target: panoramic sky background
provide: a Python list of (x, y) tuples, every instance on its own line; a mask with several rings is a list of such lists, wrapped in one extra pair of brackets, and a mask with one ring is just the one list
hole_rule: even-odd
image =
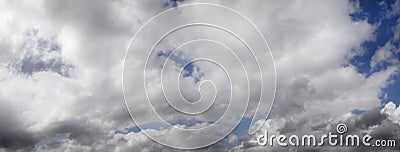
[[(82, 1), (20, 0), (14, 1), (0, 0), (0, 151), (172, 151), (177, 150), (160, 145), (144, 135), (131, 119), (125, 105), (122, 90), (122, 74), (125, 53), (134, 34), (148, 19), (165, 10), (172, 8), (180, 14), (180, 5), (198, 2), (207, 2), (224, 5), (240, 12), (254, 22), (267, 40), (275, 60), (277, 75), (277, 89), (274, 105), (269, 118), (257, 134), (248, 136), (247, 132), (251, 119), (247, 114), (237, 128), (228, 136), (221, 141), (199, 151), (226, 150), (261, 150), (265, 151), (310, 150), (322, 151), (333, 150), (375, 151), (384, 149), (398, 151), (398, 146), (393, 148), (349, 147), (281, 147), (257, 146), (256, 136), (266, 130), (272, 134), (298, 135), (309, 134), (322, 135), (335, 130), (338, 123), (345, 123), (349, 129), (348, 133), (361, 135), (368, 133), (379, 139), (395, 139), (400, 142), (400, 45), (400, 0), (376, 1), (339, 0), (331, 1), (306, 0), (302, 1), (277, 0), (273, 1), (258, 0), (254, 1), (236, 0), (180, 0), (176, 1), (160, 0), (133, 1), (125, 0), (88, 0)], [(183, 76), (188, 77), (194, 84), (211, 75), (199, 73), (199, 69), (207, 70), (207, 66), (194, 64), (189, 66)], [(183, 121), (166, 110), (164, 116), (170, 118), (172, 124), (183, 127), (192, 127), (205, 125), (202, 121)], [(177, 67), (183, 67), (179, 63), (188, 60), (189, 54), (169, 57)], [(148, 127), (156, 133), (166, 133), (168, 129)], [(165, 58), (170, 52), (165, 50), (158, 52), (156, 57)], [(242, 24), (228, 19), (229, 24), (236, 27)], [(204, 121), (209, 119), (214, 121), (215, 117), (203, 117)], [(137, 73), (142, 73), (144, 69), (137, 69)], [(186, 140), (179, 138), (169, 140)]]

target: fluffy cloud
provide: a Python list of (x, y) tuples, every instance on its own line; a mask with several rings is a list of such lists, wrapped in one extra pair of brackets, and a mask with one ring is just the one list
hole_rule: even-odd
[[(316, 125), (310, 124), (305, 120), (287, 120), (283, 119), (275, 120), (268, 120), (264, 129), (269, 131), (268, 133), (276, 135), (283, 134), (288, 136), (292, 135), (296, 135), (300, 136), (306, 134), (312, 134), (318, 137), (329, 132), (336, 132), (336, 125), (340, 123), (345, 123), (348, 128), (348, 134), (363, 136), (367, 133), (371, 135), (375, 139), (393, 139), (397, 141), (400, 137), (398, 134), (400, 127), (398, 124), (398, 118), (394, 118), (398, 109), (393, 102), (389, 102), (380, 110), (376, 109), (372, 109), (360, 115), (349, 113), (343, 115), (329, 122)], [(387, 148), (377, 147), (339, 147), (327, 146), (308, 148), (310, 147), (280, 147), (278, 146), (268, 147), (258, 146), (255, 136), (251, 138), (244, 140), (241, 145), (237, 146), (236, 149), (247, 150), (279, 151), (296, 150), (305, 150), (328, 151), (336, 150), (345, 151), (375, 151), (379, 150), (388, 151), (398, 151), (398, 147)]]
[(386, 114), (388, 115), (388, 119), (395, 123), (399, 124), (399, 117), (398, 117), (400, 114), (400, 109), (398, 106), (396, 109), (396, 104), (392, 103), (394, 102), (389, 102), (389, 103), (385, 105), (385, 106), (381, 111)]
[[(134, 33), (150, 17), (170, 7), (196, 1), (162, 1), (154, 0), (135, 2), (119, 0), (115, 1), (43, 1), (0, 2), (0, 86), (0, 146), (1, 150), (76, 151), (127, 151), (131, 150), (144, 151), (172, 150), (153, 141), (140, 132), (130, 132), (126, 134), (116, 134), (115, 131), (134, 126), (126, 110), (121, 89), (122, 65), (125, 52)], [(275, 104), (271, 116), (262, 129), (284, 134), (294, 133), (299, 134), (332, 130), (337, 122), (345, 122), (358, 133), (367, 130), (380, 137), (389, 137), (398, 139), (399, 109), (392, 103), (388, 103), (381, 111), (374, 109), (359, 116), (348, 113), (354, 109), (365, 110), (373, 109), (380, 106), (379, 95), (390, 77), (398, 73), (397, 60), (393, 58), (393, 46), (389, 43), (377, 51), (371, 62), (371, 68), (390, 61), (394, 65), (367, 76), (359, 73), (347, 60), (355, 54), (353, 50), (359, 47), (363, 42), (373, 40), (374, 25), (369, 24), (365, 21), (352, 21), (349, 14), (356, 10), (357, 5), (346, 1), (331, 1), (327, 2), (313, 1), (260, 1), (255, 2), (241, 1), (198, 1), (217, 3), (230, 7), (249, 17), (261, 30), (269, 42), (276, 63), (278, 82)], [(206, 151), (230, 149), (235, 141), (241, 142), (237, 149), (265, 150), (257, 146), (250, 135), (243, 138), (232, 135), (216, 144), (199, 150)], [(220, 114), (220, 109), (226, 108), (226, 103), (221, 105), (205, 116), (196, 118), (206, 121), (214, 121)], [(175, 121), (183, 117), (174, 111), (162, 111), (164, 116)], [(225, 83), (220, 75), (205, 76), (201, 78), (215, 79), (217, 84), (223, 87)], [(171, 38), (171, 43), (175, 42), (180, 43), (189, 38), (182, 33), (179, 37)], [(226, 35), (211, 33), (218, 40), (230, 42)], [(169, 133), (167, 128), (162, 130), (148, 130), (156, 134)], [(231, 20), (226, 20), (233, 27), (240, 28), (241, 24)], [(188, 98), (197, 99), (198, 95), (187, 91)], [(189, 78), (183, 82), (195, 86), (197, 85)], [(207, 71), (207, 65), (199, 64), (200, 70)], [(138, 55), (135, 59), (142, 61), (146, 60)], [(233, 60), (233, 56), (227, 56), (225, 61)], [(147, 109), (138, 112), (145, 116)], [(182, 13), (178, 7), (173, 10)], [(170, 68), (170, 73), (177, 72)], [(197, 127), (184, 125), (180, 127)], [(153, 75), (159, 76), (156, 70)], [(203, 89), (208, 92), (213, 89)], [(232, 64), (231, 70), (236, 66)]]

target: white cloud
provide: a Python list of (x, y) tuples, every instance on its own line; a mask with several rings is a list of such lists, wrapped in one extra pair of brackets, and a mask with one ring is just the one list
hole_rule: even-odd
[(391, 101), (392, 102), (387, 103), (384, 107), (382, 110), (381, 108), (381, 112), (384, 113), (388, 115), (388, 119), (395, 123), (400, 124), (400, 118), (399, 120), (400, 113), (400, 109), (398, 106), (396, 109), (396, 104)]
[(387, 42), (384, 46), (378, 49), (372, 57), (370, 64), (371, 70), (375, 70), (377, 69), (384, 64), (397, 65), (399, 64), (399, 62), (396, 57), (394, 53), (396, 53), (396, 48), (391, 42)]
[[(38, 1), (0, 2), (0, 79), (0, 112), (8, 112), (0, 117), (1, 129), (11, 129), (15, 126), (19, 126), (13, 132), (25, 132), (28, 140), (14, 139), (23, 143), (11, 148), (31, 148), (43, 139), (50, 139), (58, 134), (69, 134), (70, 138), (41, 150), (55, 151), (72, 149), (84, 151), (125, 151), (129, 150), (148, 151), (156, 151), (165, 147), (153, 142), (142, 133), (114, 134), (115, 130), (122, 129), (133, 125), (126, 111), (121, 90), (122, 61), (132, 35), (147, 19), (166, 9), (162, 1), (149, 1), (133, 2), (120, 0), (111, 2), (105, 1)], [(311, 131), (315, 124), (325, 124), (345, 116), (353, 109), (371, 109), (380, 106), (378, 97), (381, 93), (381, 89), (387, 85), (388, 78), (399, 70), (393, 66), (368, 76), (359, 74), (353, 65), (345, 66), (352, 49), (356, 48), (365, 41), (371, 40), (375, 27), (364, 21), (353, 22), (348, 14), (358, 9), (346, 1), (331, 1), (327, 2), (313, 1), (260, 1), (255, 2), (241, 1), (211, 1), (228, 6), (245, 14), (259, 27), (267, 39), (274, 55), (278, 74), (278, 91), (271, 119), (267, 121), (263, 128), (281, 133), (284, 127), (286, 131), (303, 132)], [(60, 53), (41, 56), (40, 60), (56, 59), (74, 66), (69, 77), (64, 77), (51, 70), (34, 71), (29, 78), (13, 73), (7, 65), (27, 53), (27, 42), (34, 43), (33, 47), (37, 46), (37, 41), (31, 40), (26, 32), (36, 28), (41, 38), (54, 40), (61, 48)], [(381, 48), (373, 57), (370, 67), (375, 67), (385, 61), (396, 62), (388, 51), (391, 49), (389, 44)], [(391, 121), (398, 123), (399, 108), (395, 107), (393, 103), (388, 103), (382, 111), (388, 115)], [(226, 104), (218, 104), (214, 111), (198, 119), (213, 121), (221, 115), (220, 110), (226, 108)], [(223, 34), (199, 32), (193, 35), (211, 36), (229, 44), (230, 39)], [(227, 53), (210, 50), (210, 55), (220, 55), (227, 64), (235, 59)], [(204, 76), (206, 78), (215, 79), (218, 86), (224, 87), (226, 83), (221, 75), (216, 74)], [(165, 117), (174, 120), (184, 117), (173, 111), (162, 111)], [(183, 33), (171, 39), (171, 43), (181, 43), (191, 37)], [(242, 25), (234, 20), (226, 19), (230, 26), (240, 29)], [(143, 62), (146, 58), (138, 54), (135, 62)], [(227, 143), (232, 143), (238, 137), (230, 135)], [(142, 109), (136, 113), (144, 115), (149, 109)], [(237, 64), (228, 64), (229, 69), (237, 69)], [(188, 55), (194, 55), (202, 50), (194, 50)], [(197, 88), (196, 84), (188, 81), (190, 87)], [(132, 69), (135, 75), (143, 69)], [(240, 86), (238, 94), (245, 93)], [(218, 144), (207, 149), (220, 148)], [(158, 134), (169, 130), (153, 131)], [(194, 98), (199, 94), (186, 94)], [(8, 140), (7, 136), (3, 136), (0, 140)], [(204, 67), (204, 71), (215, 69)], [(207, 92), (212, 92), (212, 89), (203, 89)], [(16, 124), (9, 126), (1, 126), (4, 124)], [(184, 138), (175, 140), (180, 143)], [(170, 73), (177, 72), (170, 68)], [(233, 72), (241, 74), (239, 70)], [(293, 128), (286, 127), (293, 124)], [(161, 30), (164, 26), (158, 25)], [(146, 101), (142, 98), (139, 102)]]

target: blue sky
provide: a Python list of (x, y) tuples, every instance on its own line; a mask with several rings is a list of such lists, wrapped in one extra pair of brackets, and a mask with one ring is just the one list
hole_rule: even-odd
[[(395, 2), (394, 0), (389, 0), (387, 1), (360, 1), (360, 11), (350, 15), (354, 21), (365, 20), (365, 19), (371, 24), (375, 25), (376, 29), (374, 33), (375, 39), (376, 40), (368, 41), (362, 44), (362, 48), (366, 51), (364, 53), (351, 59), (350, 63), (356, 66), (359, 72), (366, 75), (370, 75), (374, 72), (382, 70), (386, 68), (392, 64), (383, 64), (383, 66), (379, 66), (377, 70), (371, 70), (370, 63), (372, 57), (379, 48), (384, 46), (387, 42), (391, 42), (398, 50), (399, 47), (399, 42), (394, 40), (394, 30), (397, 25), (400, 18), (399, 15), (389, 16), (385, 15), (389, 12), (394, 9), (392, 7)], [(395, 102), (398, 106), (400, 103), (400, 78), (398, 74), (391, 77), (392, 83), (388, 86), (382, 90), (382, 94), (379, 98), (385, 103), (391, 101)], [(400, 55), (398, 51), (395, 53), (394, 54), (399, 61), (400, 59)]]

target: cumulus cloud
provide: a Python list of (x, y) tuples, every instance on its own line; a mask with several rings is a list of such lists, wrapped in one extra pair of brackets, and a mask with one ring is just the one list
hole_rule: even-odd
[[(393, 55), (399, 51), (390, 42), (379, 49), (372, 58), (371, 67), (376, 68), (387, 62), (392, 65), (382, 70), (378, 70), (368, 76), (358, 72), (355, 66), (351, 65), (348, 59), (354, 55), (354, 51), (364, 42), (373, 40), (373, 33), (376, 27), (363, 20), (354, 22), (348, 14), (358, 10), (358, 4), (345, 1), (331, 1), (327, 2), (313, 1), (259, 1), (255, 2), (241, 1), (163, 1), (153, 0), (133, 2), (121, 0), (113, 1), (41, 1), (0, 1), (0, 91), (0, 150), (11, 151), (15, 150), (60, 151), (172, 151), (177, 150), (158, 144), (140, 132), (129, 131), (125, 134), (116, 133), (117, 130), (125, 130), (134, 125), (126, 109), (122, 93), (122, 65), (125, 52), (133, 35), (144, 22), (154, 15), (172, 7), (177, 15), (185, 13), (177, 5), (195, 2), (208, 2), (217, 3), (233, 8), (250, 18), (260, 29), (267, 39), (275, 59), (278, 79), (275, 103), (271, 116), (261, 129), (283, 134), (301, 134), (333, 130), (337, 122), (346, 122), (354, 133), (370, 132), (378, 137), (399, 139), (399, 108), (392, 102), (385, 105), (382, 110), (375, 109), (380, 106), (379, 98), (390, 77), (398, 73), (398, 60)], [(226, 87), (225, 77), (217, 70), (206, 64), (194, 64), (194, 73), (187, 71), (182, 85), (186, 85), (185, 97), (195, 100), (199, 98), (197, 87), (200, 79), (214, 79), (218, 88)], [(233, 134), (214, 145), (199, 150), (204, 151), (236, 149), (265, 150), (257, 145), (251, 135), (243, 137)], [(176, 126), (186, 128), (203, 126), (208, 122), (212, 122), (221, 116), (221, 109), (227, 108), (227, 103), (220, 102), (205, 115), (196, 117), (197, 122), (192, 125), (177, 124)], [(210, 36), (239, 48), (235, 40), (231, 39), (225, 34), (205, 29), (196, 32), (188, 30), (195, 36)], [(177, 34), (161, 45), (159, 50), (164, 52), (172, 49), (190, 37), (183, 32)], [(170, 62), (170, 67), (182, 68), (180, 61), (185, 62), (202, 50), (186, 46), (186, 56), (177, 55), (175, 62)], [(224, 56), (221, 60), (233, 69), (239, 64), (232, 64), (235, 56), (229, 56), (227, 52), (208, 50), (208, 54)], [(173, 110), (160, 110), (164, 117), (171, 123), (186, 118)], [(151, 128), (147, 130), (156, 134), (167, 134), (174, 130)], [(164, 56), (155, 56), (154, 69), (159, 68), (161, 61), (168, 58)], [(238, 30), (244, 26), (232, 19), (225, 21)], [(370, 110), (358, 116), (350, 113), (353, 109)], [(138, 53), (134, 62), (144, 62), (146, 58)], [(136, 113), (145, 117), (149, 109), (142, 109)], [(176, 68), (166, 69), (166, 73), (177, 74)], [(202, 93), (212, 94), (213, 88), (207, 88)], [(133, 69), (132, 74), (143, 73), (142, 69)], [(155, 69), (152, 74), (156, 77), (161, 74)], [(185, 138), (178, 139), (174, 142), (184, 142)], [(398, 30), (393, 40), (398, 40)], [(243, 95), (245, 91), (238, 91), (238, 95)], [(147, 101), (139, 98), (138, 103)], [(322, 147), (331, 150), (336, 147)], [(170, 107), (163, 105), (159, 109)], [(394, 5), (397, 9), (398, 0)], [(254, 106), (249, 109), (254, 111)]]
[[(348, 129), (347, 134), (357, 135), (362, 136), (368, 133), (374, 138), (373, 143), (375, 139), (393, 139), (397, 141), (400, 137), (398, 135), (400, 125), (395, 121), (399, 121), (396, 119), (392, 119), (396, 114), (392, 112), (398, 109), (393, 102), (388, 102), (381, 110), (373, 109), (360, 115), (348, 113), (336, 118), (330, 122), (319, 124), (318, 126), (314, 124), (310, 124), (305, 120), (295, 121), (297, 120), (286, 120), (282, 119), (278, 120), (268, 120), (265, 129), (272, 135), (276, 135), (283, 134), (288, 136), (291, 135), (296, 135), (300, 136), (306, 134), (312, 134), (318, 137), (329, 132), (336, 133), (336, 124), (342, 123), (346, 124)], [(378, 147), (366, 147), (362, 145), (359, 147), (336, 147), (325, 145), (327, 146), (308, 148), (310, 147), (281, 147), (277, 146), (269, 147), (258, 146), (255, 136), (251, 138), (246, 140), (240, 145), (236, 147), (237, 149), (246, 150), (280, 151), (295, 150), (306, 151), (310, 150), (319, 151), (330, 151), (334, 150), (347, 151), (374, 151), (378, 150), (389, 151), (398, 151), (398, 146), (386, 148)]]
[(398, 117), (400, 114), (400, 109), (398, 106), (396, 109), (396, 104), (392, 103), (394, 102), (390, 102), (385, 105), (385, 106), (381, 111), (386, 114), (388, 115), (388, 119), (395, 123), (399, 124), (399, 117)]

